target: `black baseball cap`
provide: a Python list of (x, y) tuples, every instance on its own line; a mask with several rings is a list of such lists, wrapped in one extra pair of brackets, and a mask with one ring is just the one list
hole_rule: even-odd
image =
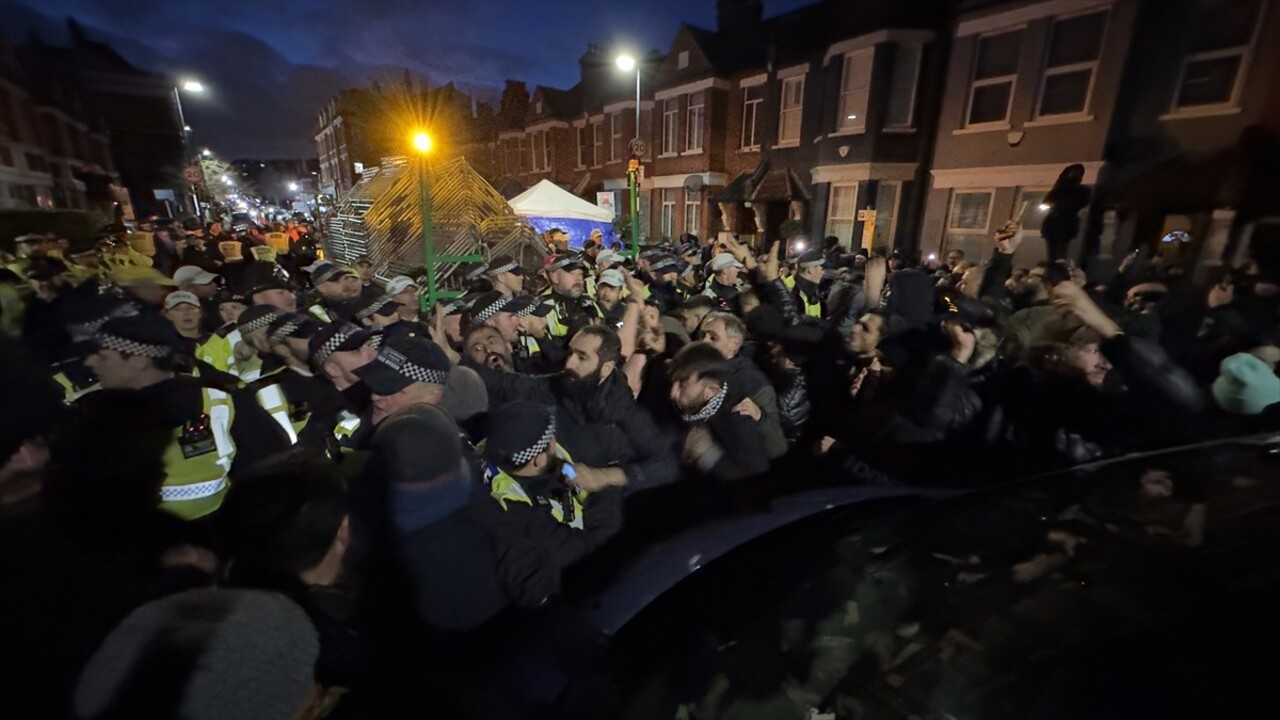
[(92, 341), (98, 349), (111, 349), (129, 355), (139, 355), (158, 359), (170, 356), (179, 345), (180, 339), (171, 323), (158, 314), (149, 313), (134, 316), (113, 318), (105, 322), (94, 335)]
[(525, 401), (517, 401), (501, 407), (489, 415), (489, 432), (485, 442), (484, 459), (498, 466), (510, 469), (521, 467), (545, 450), (555, 438), (555, 413), (551, 406)]
[(394, 314), (403, 305), (391, 295), (385, 294), (358, 299), (351, 309), (353, 318), (364, 319), (376, 314), (387, 316)]
[(484, 270), (484, 274), (492, 278), (504, 272), (510, 272), (517, 275), (523, 275), (523, 269), (513, 257), (508, 255), (500, 255), (492, 258)]
[(239, 315), (237, 322), (237, 328), (243, 334), (266, 328), (274, 321), (285, 314), (272, 305), (259, 304), (251, 306)]
[(520, 317), (526, 317), (531, 316), (544, 317), (554, 311), (554, 304), (543, 302), (541, 298), (527, 295), (513, 297), (502, 311), (513, 313)]
[(471, 318), (473, 323), (483, 323), (499, 312), (515, 312), (511, 307), (513, 303), (513, 297), (497, 291), (491, 291), (478, 296), (471, 306)]
[(419, 336), (397, 335), (387, 338), (374, 361), (356, 370), (356, 375), (377, 395), (392, 395), (417, 382), (444, 385), (450, 369), (449, 360), (442, 350), (432, 341)]
[(349, 322), (334, 322), (322, 326), (308, 341), (310, 361), (314, 366), (321, 366), (334, 352), (344, 352), (357, 350), (376, 335), (372, 332)]
[(322, 325), (319, 321), (308, 315), (300, 313), (283, 314), (270, 322), (267, 327), (268, 337), (271, 342), (276, 343), (281, 342), (288, 338), (308, 339), (318, 333)]

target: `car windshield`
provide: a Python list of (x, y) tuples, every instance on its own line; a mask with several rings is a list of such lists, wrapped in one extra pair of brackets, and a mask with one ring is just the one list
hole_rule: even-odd
[(1260, 630), (1275, 627), (1274, 604), (1262, 595), (1280, 568), (1272, 549), (1279, 539), (1276, 437), (1204, 445), (1106, 462), (933, 503), (884, 500), (836, 509), (777, 530), (714, 562), (642, 613), (614, 638), (615, 661), (629, 684), (630, 717), (759, 718), (880, 718), (1175, 717), (1197, 707), (1207, 716), (1223, 716), (1220, 688), (1244, 686), (1270, 656)]

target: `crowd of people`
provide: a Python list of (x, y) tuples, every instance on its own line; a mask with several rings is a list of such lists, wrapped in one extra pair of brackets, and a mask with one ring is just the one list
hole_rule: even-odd
[(519, 716), (487, 678), (519, 627), (549, 622), (579, 666), (597, 657), (572, 605), (654, 541), (715, 518), (759, 509), (780, 495), (823, 485), (983, 486), (1127, 453), (1273, 429), (1280, 423), (1280, 283), (1256, 263), (1196, 283), (1189, 268), (1137, 251), (1096, 278), (1064, 259), (1017, 267), (1023, 232), (1014, 222), (998, 230), (980, 264), (955, 249), (937, 264), (910, 253), (851, 252), (831, 237), (811, 249), (796, 241), (753, 248), (728, 233), (623, 251), (592, 235), (575, 251), (561, 232), (538, 268), (501, 255), (466, 271), (467, 289), (426, 308), (416, 278), (382, 274), (371, 258), (316, 259), (306, 226), (276, 227), (289, 241), (271, 244), (263, 233), (229, 234), (217, 222), (176, 242), (158, 232), (151, 257), (108, 241), (77, 255), (55, 237), (25, 237), (0, 275), (4, 416), (0, 445), (0, 544), (5, 571), (6, 707), (28, 707), (32, 717), (376, 717), (413, 701), (451, 717)]

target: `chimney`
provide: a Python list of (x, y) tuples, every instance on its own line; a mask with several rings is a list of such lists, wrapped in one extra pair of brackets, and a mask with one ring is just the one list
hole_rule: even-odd
[(717, 0), (717, 31), (722, 34), (739, 37), (752, 36), (759, 30), (763, 16), (763, 0)]

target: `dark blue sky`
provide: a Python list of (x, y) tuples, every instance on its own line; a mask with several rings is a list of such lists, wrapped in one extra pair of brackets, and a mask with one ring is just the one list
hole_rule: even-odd
[[(314, 155), (313, 126), (318, 108), (338, 87), (362, 84), (405, 67), (440, 84), (451, 80), (480, 96), (495, 97), (506, 77), (566, 88), (578, 81), (578, 60), (589, 42), (607, 46), (665, 50), (681, 22), (714, 28), (716, 0), (29, 0), (19, 13), (9, 12), (17, 0), (4, 0), (9, 33), (20, 24), (41, 26), (55, 43), (66, 15), (77, 18), (95, 38), (106, 40), (139, 66), (198, 77), (210, 88), (206, 98), (184, 98), (184, 108), (197, 144), (210, 146), (228, 157), (285, 157)], [(765, 0), (766, 15), (776, 15), (813, 0)]]

